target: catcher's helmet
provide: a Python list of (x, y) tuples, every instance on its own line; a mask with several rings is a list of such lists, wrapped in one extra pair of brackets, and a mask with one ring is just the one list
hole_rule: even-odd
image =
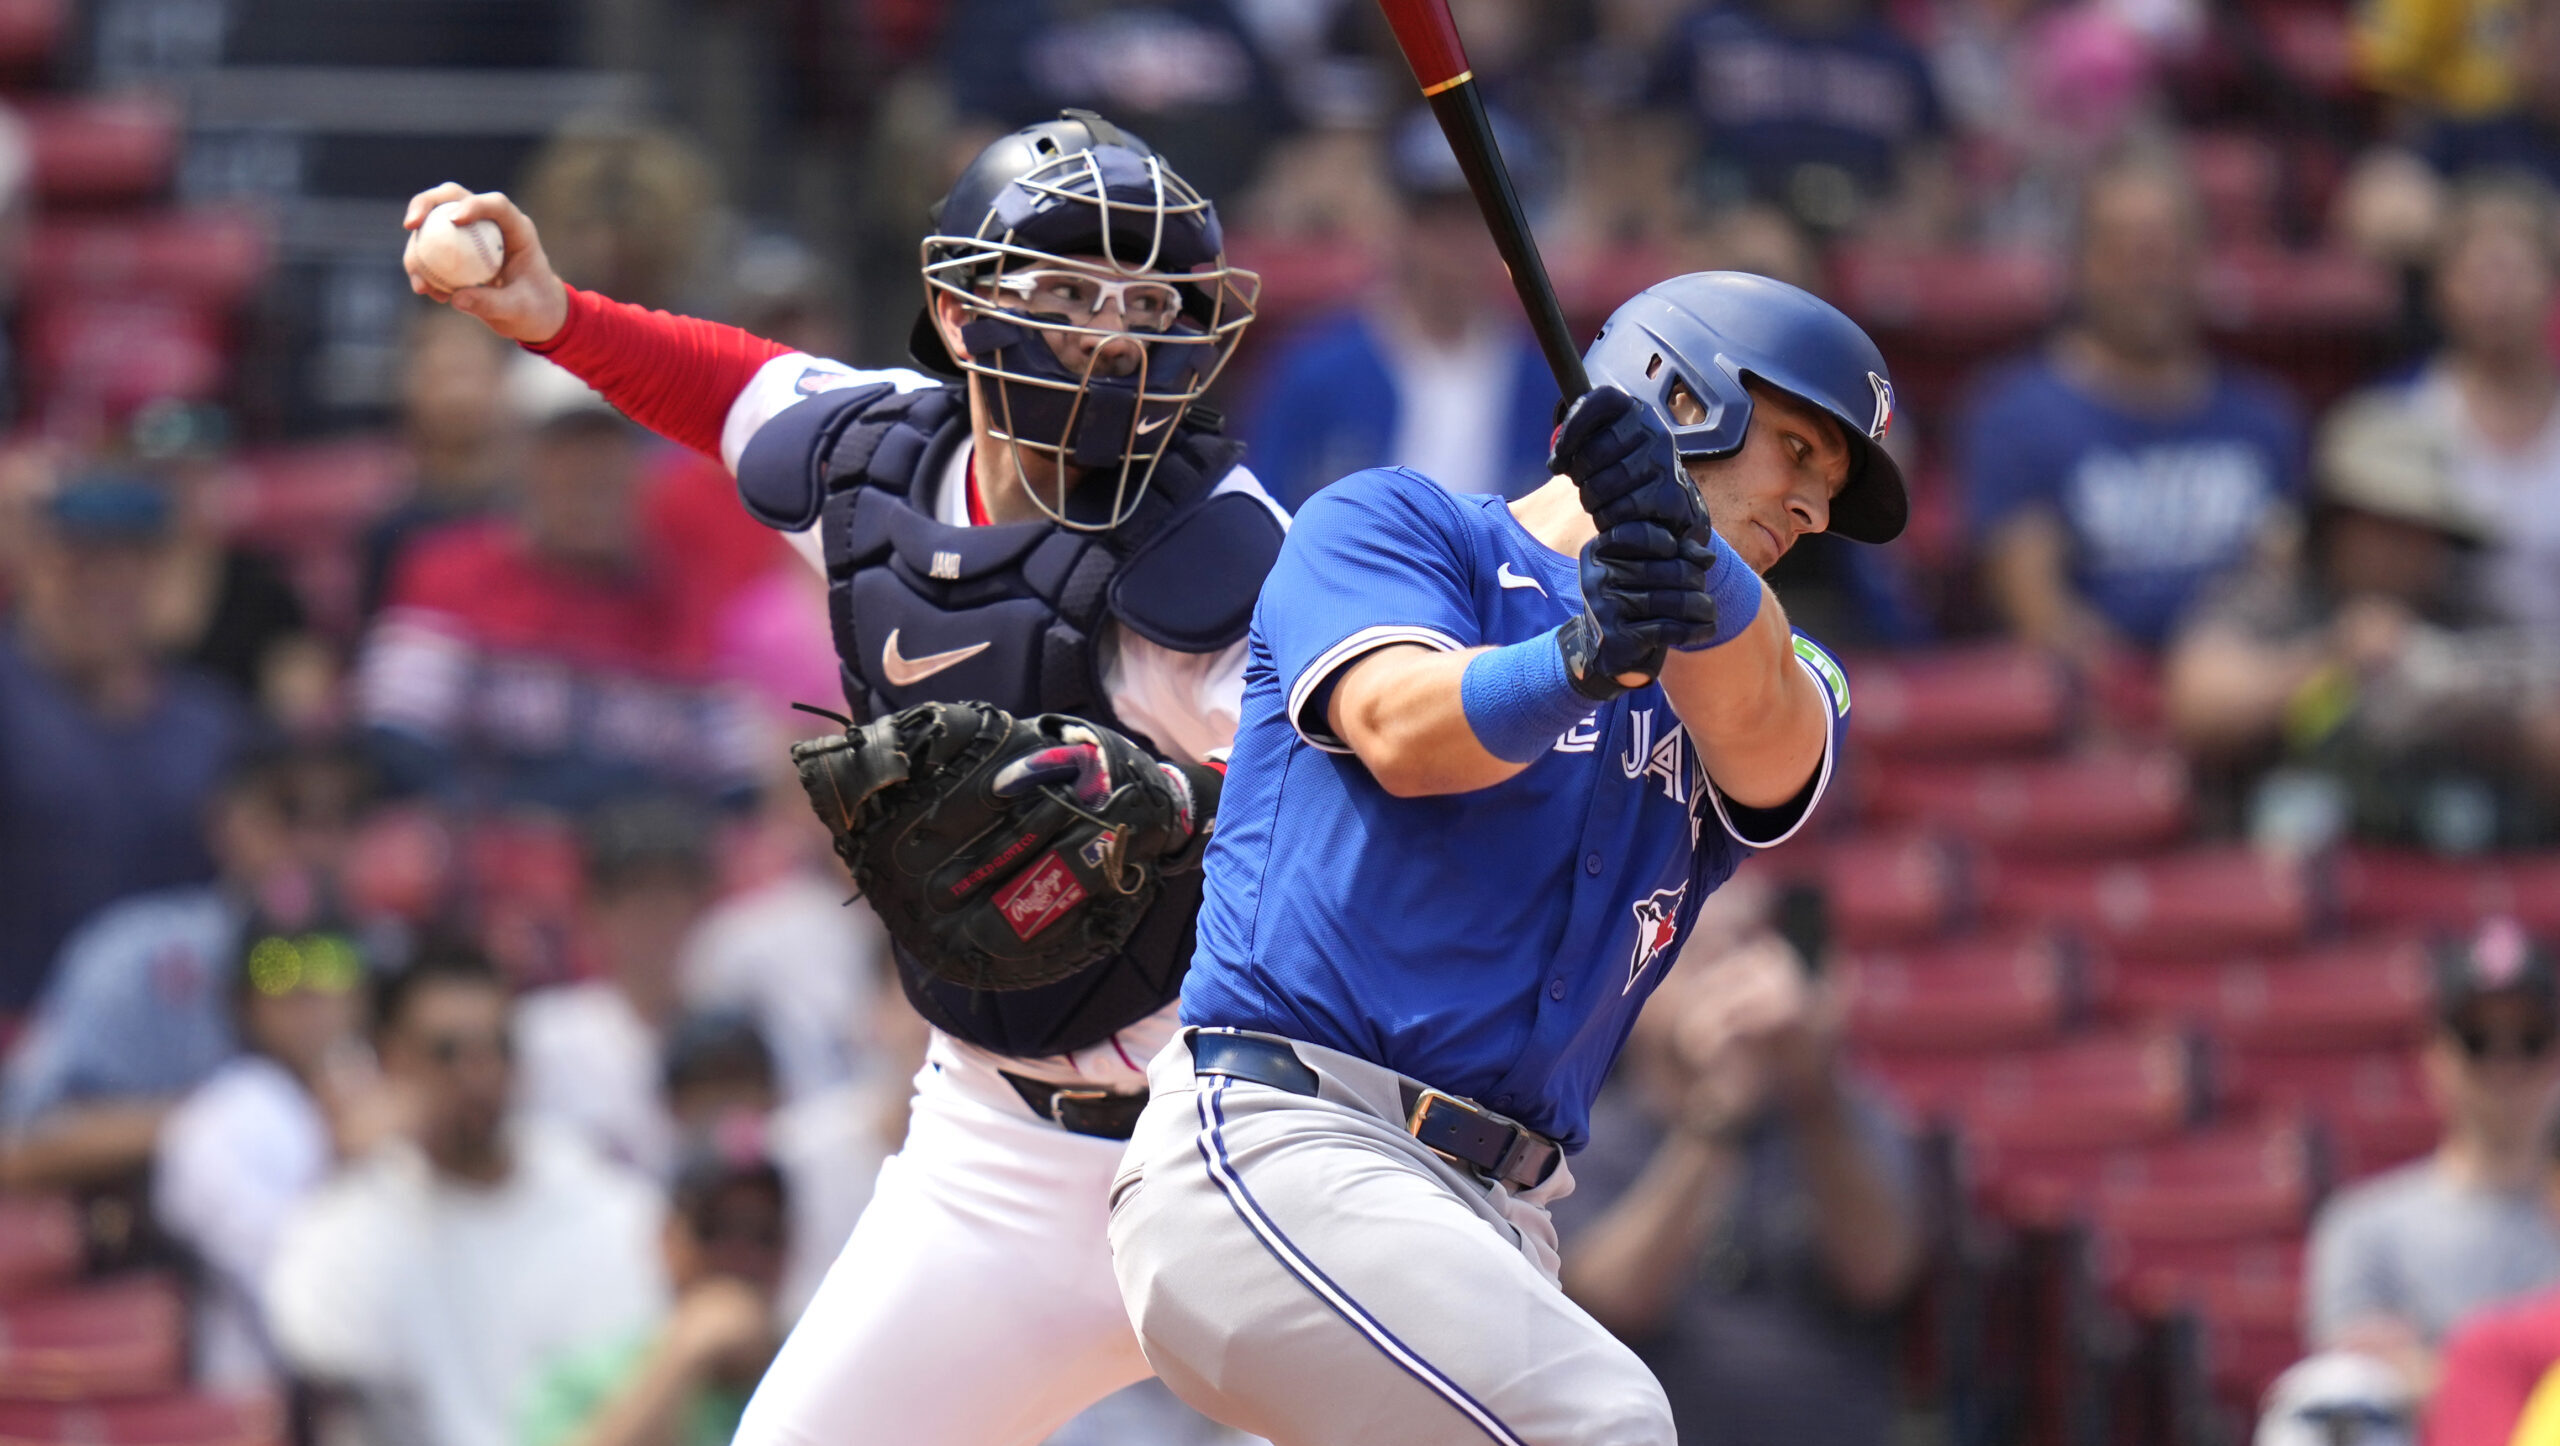
[[(996, 140), (978, 155), (942, 202), (921, 251), (928, 306), (914, 328), (910, 347), (919, 363), (945, 375), (973, 374), (990, 382), (996, 434), (1088, 472), (1073, 516), (1064, 499), (1030, 495), (1055, 522), (1091, 531), (1115, 527), (1128, 518), (1183, 416), (1217, 376), (1254, 313), (1259, 277), (1226, 265), (1216, 211), (1141, 139), (1090, 111), (1070, 110)], [(1140, 278), (1179, 300), (1145, 326), (1137, 325), (1127, 290), (1116, 292), (1126, 332), (1091, 325), (1101, 317), (1043, 309), (1048, 288), (1004, 289), (1007, 274), (1062, 266), (1115, 279)], [(1063, 335), (1113, 339), (1143, 337), (1139, 361), (1127, 375), (1104, 375), (1099, 346), (1081, 369), (1062, 362), (1050, 341)], [(937, 292), (960, 298), (969, 312), (956, 359), (933, 324), (930, 301)], [(1118, 472), (1106, 506), (1091, 485), (1104, 468)]]
[[(1840, 421), (1853, 456), (1847, 485), (1830, 505), (1828, 531), (1860, 542), (1886, 543), (1900, 534), (1908, 518), (1908, 500), (1899, 466), (1881, 444), (1892, 421), (1894, 391), (1882, 357), (1864, 331), (1832, 305), (1792, 285), (1744, 272), (1701, 272), (1678, 276), (1648, 288), (1618, 307), (1584, 356), (1591, 382), (1615, 385), (1651, 406), (1685, 458), (1727, 455), (1743, 446), (1752, 410), (1746, 375), (1820, 407)], [(1702, 420), (1683, 426), (1671, 414), (1669, 400), (1676, 383), (1684, 383), (1705, 408)]]

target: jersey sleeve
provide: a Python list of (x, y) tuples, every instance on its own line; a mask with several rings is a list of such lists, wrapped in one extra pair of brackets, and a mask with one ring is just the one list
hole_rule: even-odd
[(718, 456), (725, 420), (732, 402), (766, 362), (788, 349), (735, 327), (648, 309), (570, 287), (567, 322), (549, 341), (527, 347), (584, 380), (632, 420), (680, 444)]
[(1255, 626), (1284, 688), (1293, 725), (1312, 746), (1331, 752), (1351, 751), (1327, 729), (1325, 715), (1331, 684), (1348, 664), (1381, 647), (1407, 643), (1454, 651), (1483, 642), (1474, 598), (1475, 547), (1456, 500), (1429, 480), (1404, 468), (1364, 470), (1318, 493), (1296, 517), (1257, 607)]
[(1796, 797), (1771, 809), (1752, 808), (1731, 802), (1710, 780), (1709, 798), (1721, 825), (1732, 838), (1750, 848), (1767, 848), (1788, 840), (1803, 826), (1828, 788), (1846, 739), (1850, 700), (1845, 671), (1824, 647), (1799, 631), (1791, 639), (1797, 663), (1810, 676), (1826, 702), (1828, 732), (1822, 757), (1814, 773)]

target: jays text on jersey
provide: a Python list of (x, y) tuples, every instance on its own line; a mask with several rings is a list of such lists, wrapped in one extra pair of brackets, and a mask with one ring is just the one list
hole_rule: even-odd
[(1349, 663), (1380, 647), (1405, 642), (1450, 650), (1523, 642), (1581, 610), (1576, 561), (1546, 547), (1517, 522), (1501, 497), (1455, 497), (1409, 469), (1360, 472), (1318, 494), (1296, 520), (1254, 613), (1242, 716), (1208, 871), (1199, 947), (1181, 999), (1185, 1024), (1263, 1031), (1351, 1053), (1452, 1094), (1470, 1097), (1579, 1149), (1591, 1100), (1704, 898), (1754, 847), (1780, 842), (1802, 824), (1827, 784), (1844, 732), (1850, 696), (1839, 664), (1800, 633), (1794, 651), (1830, 702), (1832, 734), (1814, 781), (1781, 811), (1729, 810), (1657, 683), (1597, 706), (1516, 777), (1473, 793), (1415, 799), (1391, 798), (1325, 726), (1330, 686)]

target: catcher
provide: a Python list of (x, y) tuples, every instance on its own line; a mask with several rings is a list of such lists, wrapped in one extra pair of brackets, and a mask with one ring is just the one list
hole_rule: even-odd
[(866, 1441), (987, 1445), (1037, 1442), (1086, 1405), (1148, 1373), (1115, 1286), (1104, 1233), (1108, 1182), (1145, 1097), (1144, 1063), (1171, 1038), (1200, 896), (1198, 866), (1241, 704), (1247, 623), (1286, 524), (1199, 399), (1252, 319), (1256, 277), (1227, 265), (1215, 210), (1138, 139), (1094, 114), (1072, 111), (994, 142), (958, 179), (921, 248), (926, 304), (912, 335), (917, 370), (861, 371), (702, 321), (646, 311), (562, 284), (530, 219), (503, 195), (444, 185), (412, 198), (408, 226), (448, 199), (502, 227), (507, 261), (493, 284), (444, 293), (410, 266), (413, 285), (581, 376), (635, 420), (730, 465), (745, 506), (822, 568), (854, 727), (795, 748), (805, 784), (869, 901), (891, 928), (907, 995), (935, 1029), (903, 1149), (885, 1164), (866, 1214), (747, 1408), (740, 1446)]

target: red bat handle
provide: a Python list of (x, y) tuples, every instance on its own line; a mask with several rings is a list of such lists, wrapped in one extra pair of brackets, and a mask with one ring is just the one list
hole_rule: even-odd
[(1430, 97), (1468, 77), (1470, 70), (1446, 0), (1380, 0), (1381, 7), (1394, 33), (1399, 46), (1413, 68), (1423, 94)]

